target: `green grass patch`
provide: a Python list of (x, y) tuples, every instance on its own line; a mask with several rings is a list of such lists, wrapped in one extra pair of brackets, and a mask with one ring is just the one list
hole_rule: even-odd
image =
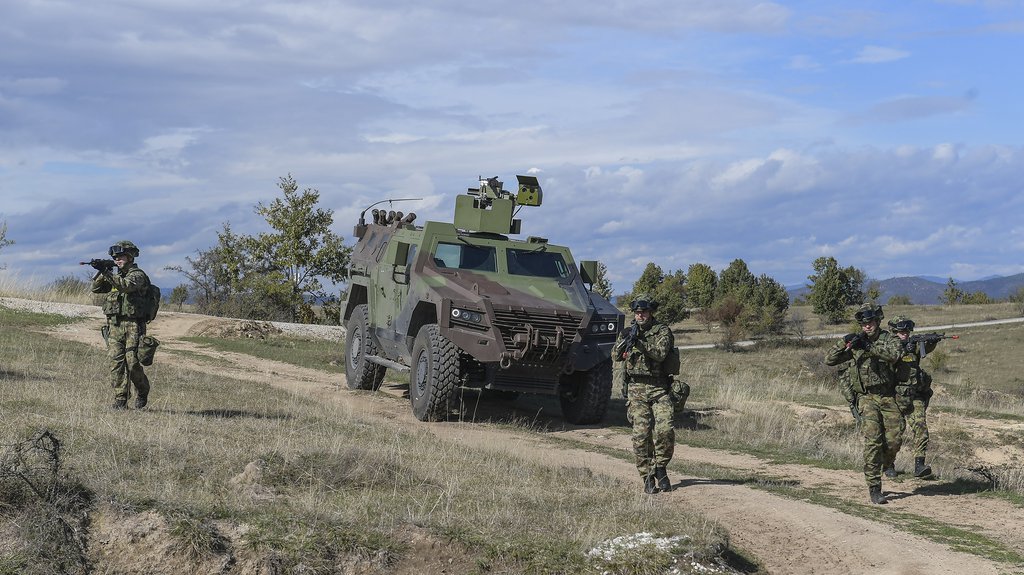
[(272, 336), (265, 339), (247, 338), (242, 339), (202, 337), (186, 337), (182, 339), (221, 351), (246, 354), (265, 359), (336, 373), (344, 373), (344, 368), (342, 359), (343, 349), (342, 343), (330, 340), (298, 338), (282, 336)]

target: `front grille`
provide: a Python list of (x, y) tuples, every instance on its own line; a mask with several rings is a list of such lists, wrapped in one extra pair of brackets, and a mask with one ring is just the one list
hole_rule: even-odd
[(526, 352), (519, 361), (538, 362), (549, 364), (559, 364), (578, 333), (583, 319), (582, 314), (575, 315), (568, 312), (530, 311), (523, 309), (514, 309), (504, 310), (494, 309), (494, 324), (500, 331), (506, 350), (514, 352), (526, 348)]

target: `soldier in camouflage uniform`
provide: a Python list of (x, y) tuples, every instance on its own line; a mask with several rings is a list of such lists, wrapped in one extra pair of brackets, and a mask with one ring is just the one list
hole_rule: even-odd
[(675, 405), (671, 396), (670, 381), (664, 374), (662, 365), (674, 343), (674, 338), (668, 326), (656, 320), (653, 316), (658, 304), (645, 294), (639, 294), (629, 306), (634, 313), (634, 325), (620, 336), (613, 351), (613, 360), (624, 365), (616, 367), (624, 378), (627, 400), (627, 413), (633, 427), (632, 439), (637, 468), (643, 478), (645, 492), (672, 491), (666, 468), (674, 452), (674, 428), (673, 421)]
[[(912, 435), (915, 460), (914, 477), (929, 477), (932, 473), (931, 467), (925, 464), (929, 435), (926, 419), (926, 411), (933, 392), (931, 388), (932, 378), (921, 366), (920, 349), (909, 340), (915, 324), (910, 318), (899, 314), (887, 323), (896, 335), (903, 349), (903, 355), (896, 369), (896, 401)], [(934, 350), (939, 341), (925, 341), (925, 356)]]
[(864, 441), (864, 473), (869, 489), (870, 498), (873, 503), (882, 504), (887, 502), (881, 488), (882, 467), (893, 461), (901, 443), (904, 423), (895, 399), (895, 366), (902, 356), (898, 339), (880, 328), (880, 323), (884, 316), (881, 307), (873, 304), (863, 304), (856, 313), (855, 318), (861, 326), (861, 332), (849, 334), (835, 343), (826, 356), (826, 364), (832, 366), (843, 365), (852, 391)]
[(110, 268), (98, 268), (92, 282), (92, 293), (108, 294), (102, 308), (108, 320), (102, 331), (107, 343), (107, 353), (111, 372), (110, 381), (114, 391), (114, 409), (126, 409), (131, 393), (131, 384), (135, 387), (137, 394), (135, 407), (140, 409), (146, 406), (150, 389), (150, 383), (138, 358), (139, 345), (146, 332), (146, 324), (143, 315), (145, 304), (143, 300), (150, 282), (147, 274), (134, 263), (139, 254), (139, 249), (130, 241), (122, 240), (109, 248), (109, 253), (117, 267), (117, 272)]

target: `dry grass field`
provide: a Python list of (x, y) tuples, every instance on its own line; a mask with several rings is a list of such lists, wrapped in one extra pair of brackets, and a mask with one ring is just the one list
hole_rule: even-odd
[[(411, 418), (401, 378), (389, 377), (383, 393), (348, 391), (336, 367), (341, 342), (277, 336), (254, 342), (194, 336), (198, 315), (165, 313), (151, 327), (165, 343), (149, 373), (155, 388), (147, 411), (112, 412), (96, 317), (77, 319), (0, 308), (0, 488), (0, 573), (651, 573), (857, 573), (861, 572), (1004, 573), (1024, 570), (1024, 391), (1013, 360), (1024, 345), (1024, 325), (1018, 323), (947, 330), (962, 337), (940, 343), (930, 415), (935, 481), (922, 481), (905, 474), (912, 461), (905, 451), (896, 462), (902, 477), (885, 485), (893, 500), (888, 506), (870, 506), (859, 469), (861, 442), (830, 370), (821, 363), (828, 340), (768, 340), (738, 350), (700, 349), (683, 353), (685, 379), (694, 387), (687, 414), (678, 421), (673, 493), (643, 496), (632, 466), (622, 401), (615, 397), (606, 425), (577, 428), (563, 423), (551, 398), (525, 396), (509, 403), (468, 396), (464, 421), (426, 425)], [(924, 327), (1013, 317), (1013, 306), (919, 307), (903, 309)], [(674, 325), (680, 345), (715, 341), (701, 325)], [(819, 326), (817, 333), (842, 333), (846, 326)], [(0, 288), (0, 296), (28, 295)]]

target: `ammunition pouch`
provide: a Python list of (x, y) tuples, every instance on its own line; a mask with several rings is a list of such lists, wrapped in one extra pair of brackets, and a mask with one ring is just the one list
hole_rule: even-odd
[(160, 343), (157, 339), (151, 336), (145, 336), (141, 338), (137, 352), (138, 359), (141, 365), (145, 366), (149, 366), (153, 363), (156, 351)]
[(684, 407), (690, 393), (690, 386), (686, 383), (680, 380), (671, 381), (669, 390), (672, 401), (677, 411), (681, 411)]

